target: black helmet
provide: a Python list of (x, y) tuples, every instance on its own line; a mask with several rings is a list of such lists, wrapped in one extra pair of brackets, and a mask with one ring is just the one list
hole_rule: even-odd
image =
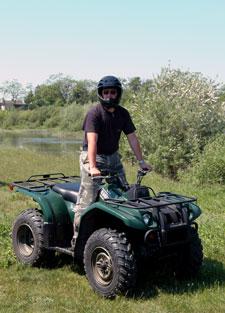
[[(97, 93), (101, 104), (107, 107), (115, 107), (120, 104), (119, 103), (122, 95), (122, 87), (121, 83), (118, 78), (117, 78), (114, 76), (104, 76), (99, 82), (97, 86)], [(107, 89), (105, 88), (116, 88), (117, 90), (118, 95), (117, 95), (116, 99), (109, 99), (107, 100), (103, 99), (102, 94), (103, 89)]]

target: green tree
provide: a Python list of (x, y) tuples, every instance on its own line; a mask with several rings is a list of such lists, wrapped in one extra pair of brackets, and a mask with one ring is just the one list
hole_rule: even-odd
[(223, 85), (219, 90), (218, 94), (219, 96), (219, 101), (224, 102), (225, 102), (225, 85)]
[(84, 81), (80, 80), (79, 82), (78, 80), (73, 88), (71, 96), (70, 102), (74, 102), (73, 101), (77, 103), (83, 105), (89, 102), (89, 94), (88, 85), (87, 81), (83, 80)]
[(163, 68), (161, 72), (151, 83), (151, 92), (147, 89), (143, 89), (135, 95), (127, 103), (136, 125), (145, 156), (153, 164), (156, 171), (168, 175), (172, 177), (176, 177), (179, 169), (184, 169), (189, 166), (194, 159), (202, 152), (208, 140), (216, 134), (223, 131), (225, 124), (224, 107), (218, 99), (217, 93), (218, 87), (214, 82), (205, 78), (199, 73), (184, 72), (178, 69)]
[(209, 142), (205, 147), (202, 153), (190, 169), (190, 170), (185, 173), (181, 172), (179, 174), (180, 178), (185, 181), (197, 182), (198, 184), (209, 183), (216, 183), (225, 184), (225, 134), (223, 133), (210, 140)]
[(86, 86), (88, 91), (89, 97), (89, 101), (90, 103), (94, 103), (98, 101), (97, 92), (97, 82), (92, 80), (85, 80)]
[(2, 93), (4, 97), (9, 97), (14, 103), (20, 98), (24, 96), (26, 92), (25, 88), (23, 86), (18, 80), (15, 79), (11, 81), (5, 81), (0, 88), (0, 92)]
[(26, 96), (25, 95), (24, 102), (29, 105), (33, 103), (34, 99), (34, 95), (32, 90), (30, 90)]
[(38, 85), (35, 90), (35, 92), (33, 104), (37, 106), (53, 105), (57, 102), (63, 104), (64, 102), (64, 100), (57, 85), (57, 84), (48, 85), (42, 84), (44, 85)]
[(69, 76), (65, 76), (61, 73), (57, 74), (50, 75), (50, 76), (47, 81), (48, 86), (49, 85), (53, 85), (57, 88), (59, 89), (59, 93), (61, 94), (61, 98), (63, 99), (64, 103), (69, 103), (72, 95), (73, 88), (75, 87), (76, 83), (76, 81)]
[(131, 91), (132, 92), (137, 93), (139, 90), (140, 92), (140, 90), (142, 86), (142, 82), (140, 77), (134, 77), (130, 79), (128, 83), (128, 87)]

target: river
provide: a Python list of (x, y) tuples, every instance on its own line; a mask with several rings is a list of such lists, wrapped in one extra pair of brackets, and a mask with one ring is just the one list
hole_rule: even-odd
[(66, 153), (78, 152), (80, 148), (82, 141), (73, 138), (73, 136), (66, 136), (58, 134), (54, 135), (46, 131), (36, 130), (32, 130), (28, 131), (6, 131), (0, 132), (0, 148), (2, 146), (15, 147), (20, 149), (25, 148), (35, 151), (39, 153), (51, 153), (55, 155), (60, 155)]

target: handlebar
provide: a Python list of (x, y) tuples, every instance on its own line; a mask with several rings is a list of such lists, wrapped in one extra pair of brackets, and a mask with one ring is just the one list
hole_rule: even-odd
[(118, 176), (118, 173), (115, 171), (111, 171), (103, 169), (99, 172), (101, 172), (101, 175), (93, 176), (91, 176), (90, 172), (89, 175), (92, 179), (102, 179), (114, 177)]
[[(110, 172), (108, 171), (101, 171), (101, 174), (103, 175), (95, 176), (88, 175), (92, 177), (90, 178), (93, 180), (106, 179), (104, 180), (115, 178), (120, 176), (115, 172), (111, 171)], [(140, 185), (143, 178), (146, 174), (150, 172), (147, 168), (146, 170), (144, 169), (139, 169), (137, 173), (137, 184), (139, 184)]]
[(117, 176), (115, 175), (111, 176), (113, 175), (100, 175), (94, 176), (88, 175), (90, 176), (92, 180), (99, 179), (105, 179), (113, 177)]
[(144, 176), (151, 171), (147, 169), (139, 169), (138, 171), (138, 175), (143, 176)]
[(137, 184), (140, 185), (143, 178), (146, 174), (150, 172), (150, 170), (146, 169), (139, 169), (137, 173)]

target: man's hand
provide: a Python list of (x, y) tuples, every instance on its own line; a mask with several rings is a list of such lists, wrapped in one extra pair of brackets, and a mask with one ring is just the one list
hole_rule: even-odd
[(139, 160), (139, 165), (141, 169), (151, 171), (153, 170), (152, 166), (144, 161), (145, 160), (141, 160), (140, 162)]
[(90, 167), (90, 174), (92, 177), (97, 176), (101, 176), (101, 173), (97, 167)]
[(142, 153), (139, 141), (137, 137), (135, 132), (128, 134), (127, 137), (129, 144), (135, 155), (139, 163), (139, 165), (141, 169), (150, 171), (152, 170), (152, 166), (148, 164), (143, 160)]

